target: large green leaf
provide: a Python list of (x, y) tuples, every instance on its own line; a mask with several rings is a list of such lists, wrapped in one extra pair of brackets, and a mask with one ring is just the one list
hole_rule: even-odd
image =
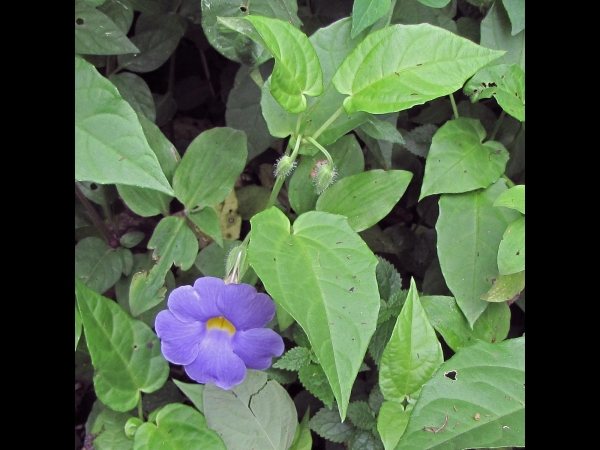
[(504, 6), (510, 19), (512, 27), (511, 30), (511, 35), (515, 35), (525, 29), (525, 0), (501, 0)]
[(169, 365), (160, 352), (160, 342), (150, 328), (142, 322), (132, 318), (116, 303), (87, 288), (83, 283), (76, 279), (75, 284), (77, 303), (83, 323), (87, 346), (90, 353), (94, 370), (94, 388), (97, 396), (105, 404), (116, 411), (126, 412), (137, 406), (141, 392), (152, 393), (164, 385), (169, 373)]
[(148, 249), (154, 249), (153, 258), (158, 260), (155, 266), (149, 271), (138, 272), (133, 277), (129, 292), (129, 303), (132, 315), (137, 316), (161, 302), (166, 294), (165, 277), (173, 264), (187, 270), (192, 266), (198, 253), (198, 240), (187, 225), (184, 217), (169, 216), (164, 218), (158, 223), (148, 244)]
[(94, 450), (131, 450), (133, 447), (133, 442), (125, 433), (125, 425), (129, 419), (133, 417), (130, 413), (114, 411), (105, 405), (100, 400), (96, 400), (86, 423), (86, 434), (94, 436), (92, 442)]
[(97, 9), (80, 2), (75, 2), (75, 52), (81, 54), (106, 55), (113, 55), (139, 52), (138, 48), (126, 37), (125, 32), (120, 29), (107, 15)]
[(414, 280), (411, 277), (410, 288), (406, 301), (399, 316), (389, 341), (386, 346), (381, 359), (379, 378), (379, 385), (386, 400), (401, 402), (406, 398), (418, 392), (422, 386), (435, 372), (444, 361), (441, 347), (434, 330), (424, 310), (421, 305)]
[(187, 25), (186, 21), (182, 16), (172, 13), (165, 14), (141, 14), (136, 23), (136, 33), (130, 40), (139, 48), (139, 52), (137, 52), (132, 55), (119, 55), (118, 60), (119, 66), (135, 72), (149, 72), (157, 69), (165, 63), (173, 53), (177, 47), (186, 30)]
[(316, 204), (316, 210), (346, 216), (349, 224), (357, 233), (375, 224), (388, 214), (404, 193), (413, 175), (411, 172), (400, 170), (385, 171), (381, 170), (372, 170), (347, 177), (335, 183), (320, 196)]
[(438, 235), (437, 248), (442, 273), (460, 308), (471, 326), (489, 304), (479, 298), (492, 287), (492, 280), (498, 276), (497, 256), (499, 244), (509, 222), (513, 220), (519, 213), (509, 210), (502, 211), (492, 205), (498, 195), (506, 189), (505, 181), (502, 179), (488, 188), (461, 194), (443, 194), (439, 201), (440, 212), (436, 227)]
[(155, 122), (156, 116), (156, 111), (153, 97), (150, 89), (144, 79), (134, 73), (124, 72), (125, 73), (113, 74), (108, 78), (117, 88), (122, 97), (130, 104), (136, 113), (143, 115), (152, 122)]
[[(173, 198), (172, 196), (153, 190), (140, 188), (140, 187), (117, 184), (117, 189), (122, 199), (132, 211), (143, 217), (149, 217), (161, 214), (167, 216), (170, 211), (169, 206)], [(155, 154), (168, 181), (171, 181), (176, 168), (181, 159), (180, 155), (172, 143), (168, 140), (160, 129), (149, 119), (142, 115), (138, 115), (139, 120), (148, 143)]]
[[(493, 448), (505, 446), (525, 447), (525, 338), (521, 337), (496, 344), (481, 342), (462, 349), (442, 365), (433, 377), (424, 386), (417, 402), (411, 413), (408, 425), (395, 450), (424, 450), (432, 448), (439, 450), (449, 450), (471, 448)], [(436, 433), (424, 431), (424, 427), (437, 429), (444, 424), (446, 414), (448, 418), (446, 427)]]
[[(331, 79), (342, 62), (351, 51), (363, 40), (367, 33), (366, 30), (353, 39), (350, 37), (351, 27), (351, 18), (345, 18), (325, 27), (318, 29), (309, 39), (319, 59), (323, 75), (323, 93), (317, 97), (307, 97), (308, 107), (300, 119), (299, 132), (305, 135), (312, 136), (340, 107), (344, 98), (333, 86)], [(261, 107), (270, 132), (274, 136), (283, 138), (295, 133), (299, 115), (291, 114), (279, 105), (270, 93), (270, 80), (267, 80), (262, 90)], [(367, 119), (368, 113), (358, 112), (349, 116), (343, 113), (338, 116), (317, 139), (320, 144), (326, 146), (336, 142), (339, 138), (355, 128)]]
[(510, 188), (498, 196), (494, 204), (496, 207), (500, 206), (517, 210), (518, 211), (523, 214), (525, 214), (525, 185), (518, 185)]
[(374, 23), (390, 9), (391, 0), (355, 0), (353, 4), (352, 17), (352, 28), (351, 37), (354, 38), (362, 31)]
[(118, 183), (154, 189), (172, 195), (173, 191), (161, 169), (156, 156), (147, 142), (136, 114), (129, 104), (122, 98), (113, 84), (99, 73), (92, 65), (77, 55), (75, 61), (75, 179), (105, 184)]
[[(288, 189), (288, 194), (291, 206), (297, 214), (300, 214), (315, 209), (316, 203), (319, 197), (315, 187), (314, 180), (310, 175), (314, 168), (317, 161), (324, 159), (324, 155), (320, 151), (317, 155), (311, 156), (303, 155), (300, 163), (291, 176)], [(339, 139), (327, 149), (333, 159), (337, 172), (337, 180), (363, 172), (364, 168), (364, 157), (359, 143), (354, 135), (350, 134)]]
[[(306, 96), (319, 96), (323, 91), (323, 79), (319, 59), (307, 36), (291, 24), (282, 20), (250, 15), (242, 19), (232, 19), (220, 18), (219, 21), (235, 30), (247, 35), (266, 47), (273, 55), (275, 59), (275, 65), (271, 77), (270, 92), (278, 103), (286, 110), (292, 113), (299, 113), (305, 110), (307, 106)], [(246, 24), (242, 23), (244, 19), (252, 24), (256, 33), (247, 30)]]
[(525, 217), (523, 216), (510, 223), (503, 235), (502, 240), (499, 245), (498, 256), (498, 264), (499, 272), (503, 275), (510, 275), (525, 270)]
[(173, 185), (177, 198), (189, 211), (200, 210), (206, 206), (215, 205), (223, 201), (233, 188), (236, 180), (244, 168), (247, 158), (247, 147), (245, 133), (228, 127), (216, 127), (202, 133), (190, 143), (173, 177)]
[(511, 32), (512, 29), (509, 17), (501, 1), (494, 1), (486, 16), (481, 22), (481, 37), (480, 44), (488, 48), (502, 50), (507, 52), (495, 63), (500, 64), (517, 64), (521, 69), (525, 70), (525, 31), (524, 29), (513, 36)]
[(447, 122), (437, 131), (433, 138), (426, 162), (424, 177), (419, 200), (429, 195), (440, 193), (459, 193), (487, 187), (497, 181), (504, 172), (509, 154), (500, 142), (490, 141), (482, 142), (487, 134), (478, 119), (459, 118)]
[(117, 253), (114, 248), (108, 246), (103, 240), (93, 236), (82, 239), (75, 247), (75, 274), (78, 279), (91, 289), (99, 293), (103, 293), (117, 282), (121, 276), (123, 268), (123, 263), (120, 257)]
[(245, 450), (253, 448), (264, 450), (287, 450), (291, 445), (294, 438), (297, 425), (297, 414), (295, 406), (288, 393), (275, 380), (267, 381), (267, 373), (249, 370), (244, 381), (230, 390), (222, 390), (212, 383), (207, 384), (204, 391), (204, 404), (207, 422), (210, 428), (216, 431), (224, 441), (228, 450)]
[(202, 0), (202, 24), (203, 30), (210, 44), (222, 55), (232, 60), (251, 66), (258, 65), (270, 58), (270, 54), (263, 47), (246, 36), (231, 32), (229, 29), (224, 30), (218, 23), (218, 17), (244, 17), (248, 15), (257, 15), (285, 20), (299, 29), (302, 24), (297, 15), (298, 4), (296, 0), (254, 0), (247, 2), (240, 0), (222, 0), (216, 1)]
[(133, 8), (131, 8), (127, 1), (111, 0), (104, 3), (97, 9), (107, 15), (119, 28), (123, 33), (127, 34), (133, 22), (134, 14)]
[(292, 232), (288, 218), (276, 208), (271, 208), (256, 215), (251, 219), (252, 237), (249, 246), (249, 261), (264, 284), (268, 293), (300, 324), (308, 336), (316, 355), (326, 374), (340, 408), (341, 418), (345, 417), (351, 389), (365, 354), (370, 338), (375, 330), (380, 301), (377, 286), (375, 271), (377, 260), (361, 238), (351, 229), (344, 217), (316, 211), (302, 214), (295, 220)]
[(482, 67), (503, 54), (477, 45), (446, 30), (427, 24), (417, 25), (393, 25), (372, 33), (345, 59), (333, 78), (333, 82), (338, 91), (349, 96), (344, 101), (344, 107), (348, 115), (360, 110), (374, 113), (384, 113), (400, 111), (451, 93), (462, 87), (465, 81)]
[(511, 314), (507, 302), (491, 304), (487, 307), (475, 322), (472, 329), (462, 313), (453, 297), (443, 296), (422, 296), (421, 303), (434, 329), (441, 334), (447, 344), (455, 352), (460, 348), (476, 343), (480, 340), (491, 343), (503, 341), (507, 337), (510, 327)]
[(203, 415), (191, 407), (183, 404), (171, 403), (162, 408), (155, 417), (156, 424), (149, 422), (142, 424), (136, 432), (133, 449), (138, 450), (180, 450), (196, 448), (203, 448), (213, 450), (226, 450), (225, 444), (215, 432), (207, 427), (206, 420)]
[(525, 121), (525, 71), (515, 64), (510, 65), (502, 64), (490, 66), (485, 67), (477, 72), (465, 85), (463, 90), (465, 94), (469, 96), (472, 102), (476, 102), (480, 99), (494, 97), (503, 110), (518, 120)]

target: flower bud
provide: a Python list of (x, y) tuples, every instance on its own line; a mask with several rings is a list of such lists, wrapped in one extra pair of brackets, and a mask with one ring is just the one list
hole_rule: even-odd
[(232, 248), (229, 253), (226, 262), (226, 273), (227, 275), (225, 279), (226, 284), (233, 283), (239, 283), (239, 282), (245, 273), (248, 267), (247, 256), (247, 245), (241, 244)]
[(289, 155), (285, 155), (278, 159), (274, 173), (275, 177), (287, 177), (295, 168), (297, 164), (295, 160)]
[(330, 186), (335, 180), (337, 176), (337, 170), (334, 166), (330, 165), (327, 160), (321, 160), (316, 163), (311, 175), (314, 179), (314, 183), (318, 194), (322, 194), (326, 188)]

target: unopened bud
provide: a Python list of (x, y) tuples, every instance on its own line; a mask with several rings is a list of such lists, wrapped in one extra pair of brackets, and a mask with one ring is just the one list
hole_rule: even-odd
[(241, 244), (232, 248), (229, 253), (226, 262), (226, 273), (225, 284), (234, 283), (239, 283), (239, 282), (245, 273), (248, 267), (247, 256), (247, 245)]
[(327, 160), (322, 160), (317, 162), (315, 166), (311, 175), (314, 179), (314, 183), (318, 194), (322, 194), (326, 188), (330, 186), (335, 180), (337, 176), (337, 170), (334, 166), (330, 165)]
[(285, 155), (278, 159), (275, 169), (274, 174), (277, 177), (287, 177), (295, 168), (297, 164), (295, 160), (289, 155)]

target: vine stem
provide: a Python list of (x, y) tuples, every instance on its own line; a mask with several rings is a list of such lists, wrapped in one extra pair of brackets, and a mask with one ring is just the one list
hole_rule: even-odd
[[(284, 182), (285, 177), (281, 176), (282, 177), (277, 177), (276, 181), (267, 204), (264, 209), (264, 210), (268, 209), (273, 206), (278, 195)], [(293, 162), (297, 156), (302, 138), (301, 134), (297, 136), (294, 149), (291, 156)]]
[(96, 227), (98, 228), (105, 238), (108, 244), (115, 248), (118, 244), (118, 241), (116, 241), (102, 219), (100, 218), (95, 209), (76, 183), (75, 184), (75, 192), (77, 196), (84, 206), (90, 215)]
[(139, 418), (144, 422), (145, 421), (144, 418), (142, 404), (142, 397), (140, 394), (140, 396), (137, 407), (138, 413)]
[(451, 103), (455, 119), (459, 118), (459, 114), (458, 111), (457, 106), (452, 93), (448, 95), (449, 96)]
[(332, 115), (312, 136), (313, 139), (316, 139), (341, 115), (344, 110), (342, 105), (341, 107), (332, 114)]
[(307, 137), (306, 139), (321, 151), (326, 157), (331, 167), (333, 167), (333, 161), (331, 156), (327, 150), (312, 137)]
[(506, 114), (504, 110), (503, 109), (495, 125), (491, 135), (490, 136), (489, 140), (494, 140), (495, 137), (501, 125)]
[(507, 183), (508, 188), (514, 187), (515, 185), (515, 184), (509, 177), (504, 174), (502, 176), (506, 181), (506, 185)]

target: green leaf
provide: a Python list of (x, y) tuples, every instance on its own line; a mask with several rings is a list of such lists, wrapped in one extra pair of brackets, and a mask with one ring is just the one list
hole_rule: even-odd
[(398, 0), (394, 8), (392, 19), (392, 23), (413, 24), (426, 23), (446, 29), (456, 34), (457, 30), (456, 23), (452, 19), (456, 16), (457, 10), (457, 2), (449, 2), (444, 8), (433, 8), (418, 0)]
[(117, 88), (122, 97), (130, 104), (136, 113), (144, 116), (152, 122), (155, 122), (156, 116), (156, 111), (153, 97), (150, 89), (144, 79), (134, 73), (124, 72), (125, 73), (113, 74), (108, 78)]
[(321, 408), (313, 417), (310, 421), (310, 428), (322, 437), (336, 443), (341, 443), (350, 439), (356, 431), (356, 427), (349, 421), (342, 422), (340, 419), (340, 414), (336, 405), (332, 408)]
[(382, 394), (378, 384), (375, 384), (369, 395), (368, 399), (368, 403), (370, 407), (374, 412), (377, 416), (379, 414), (381, 406), (384, 401), (383, 393)]
[(438, 130), (438, 127), (432, 124), (426, 124), (415, 128), (405, 135), (405, 146), (410, 152), (418, 156), (427, 157), (432, 143), (433, 138)]
[(368, 347), (369, 353), (377, 365), (380, 366), (381, 360), (384, 350), (392, 335), (396, 322), (394, 318), (390, 318), (382, 322), (379, 322), (376, 330), (372, 337)]
[(132, 231), (124, 234), (120, 239), (120, 245), (126, 248), (132, 248), (136, 246), (144, 239), (145, 233), (141, 231)]
[(127, 276), (130, 274), (133, 264), (133, 254), (129, 249), (120, 247), (115, 250), (122, 262), (122, 267), (123, 267), (122, 271), (123, 275)]
[(167, 272), (173, 264), (187, 270), (193, 265), (198, 252), (198, 241), (194, 234), (187, 226), (184, 218), (173, 216), (163, 218), (158, 224), (148, 244), (148, 249), (154, 249), (153, 258), (158, 260), (155, 266), (149, 271), (143, 271), (135, 274), (132, 280), (129, 293), (129, 301), (132, 315), (137, 316), (153, 307), (163, 300), (166, 292), (164, 285)]
[[(344, 97), (333, 86), (331, 79), (335, 72), (346, 57), (366, 35), (366, 30), (354, 39), (350, 38), (351, 18), (347, 17), (326, 27), (318, 29), (309, 39), (316, 52), (320, 62), (323, 74), (323, 92), (319, 97), (307, 97), (308, 107), (300, 119), (299, 133), (312, 137), (322, 126), (339, 109)], [(262, 88), (261, 107), (270, 132), (274, 136), (283, 138), (295, 133), (299, 115), (291, 114), (280, 106), (270, 93), (270, 78)], [(350, 116), (342, 113), (316, 138), (320, 144), (326, 146), (331, 144), (366, 120), (368, 116), (365, 112), (359, 112)]]
[(494, 97), (503, 110), (521, 122), (525, 120), (525, 71), (515, 64), (510, 65), (500, 64), (486, 67), (477, 72), (465, 85), (463, 90), (473, 103), (481, 99)]
[(384, 450), (382, 443), (380, 438), (376, 437), (371, 431), (361, 430), (357, 430), (350, 442), (349, 450)]
[(377, 429), (380, 435), (386, 450), (394, 449), (405, 430), (412, 410), (405, 410), (401, 404), (393, 401), (385, 401), (382, 405), (377, 420)]
[(297, 372), (293, 371), (289, 371), (281, 369), (271, 367), (265, 370), (270, 380), (274, 380), (281, 384), (289, 384), (295, 382), (297, 379)]
[(375, 414), (366, 401), (354, 401), (349, 404), (348, 409), (347, 416), (354, 425), (358, 428), (364, 430), (370, 430), (376, 425), (376, 421)]
[(481, 299), (491, 302), (501, 302), (503, 303), (516, 297), (525, 287), (525, 271), (518, 272), (508, 275), (499, 275), (494, 284), (486, 294), (482, 295)]
[[(507, 340), (499, 344), (491, 344), (483, 342), (461, 349), (451, 358), (443, 364), (432, 378), (424, 385), (419, 398), (411, 414), (407, 428), (395, 450), (415, 449), (413, 450), (471, 448), (490, 448), (506, 446), (523, 447), (525, 443), (525, 369), (524, 365), (525, 337)], [(446, 414), (448, 414), (447, 426), (440, 433), (424, 432), (424, 427), (439, 427), (444, 423)]]
[(347, 216), (349, 224), (355, 231), (359, 232), (375, 224), (388, 214), (404, 193), (413, 175), (411, 172), (400, 170), (385, 171), (381, 170), (373, 170), (350, 176), (336, 182), (321, 195), (316, 204), (316, 210)]
[[(218, 21), (235, 30), (244, 33), (266, 47), (273, 55), (275, 59), (275, 64), (271, 79), (270, 91), (275, 99), (283, 108), (292, 113), (299, 113), (305, 110), (307, 106), (306, 96), (316, 97), (323, 92), (323, 79), (319, 59), (307, 36), (289, 23), (281, 20), (258, 16), (250, 15), (242, 19), (231, 19), (219, 18)], [(255, 33), (247, 32), (244, 25), (238, 22), (245, 19), (250, 22), (260, 37), (257, 39)]]
[(203, 396), (205, 385), (201, 384), (194, 384), (186, 383), (173, 379), (173, 381), (178, 388), (185, 394), (201, 413), (204, 413), (203, 400)]
[(334, 400), (334, 395), (324, 371), (321, 365), (317, 364), (310, 364), (300, 368), (298, 374), (300, 380), (306, 389), (325, 404), (329, 408), (333, 407)]
[[(404, 139), (394, 124), (380, 119), (374, 115), (369, 115), (368, 119), (360, 125), (360, 129), (370, 136), (375, 139), (388, 141), (392, 143), (403, 144), (405, 143)], [(397, 121), (397, 114), (394, 115)]]
[(185, 205), (186, 209), (191, 211), (222, 202), (233, 188), (236, 180), (244, 168), (247, 158), (246, 133), (227, 127), (216, 127), (202, 133), (190, 143), (179, 166), (175, 172), (173, 180), (173, 186), (178, 200)]
[(304, 366), (308, 365), (312, 360), (312, 352), (308, 349), (304, 347), (298, 346), (287, 351), (277, 362), (273, 364), (273, 367), (283, 369), (297, 371)]
[(219, 246), (223, 246), (223, 240), (220, 220), (218, 215), (214, 208), (210, 206), (206, 206), (199, 211), (195, 212), (187, 211), (186, 216), (197, 226), (199, 230), (211, 237)]
[(508, 224), (519, 213), (509, 210), (501, 211), (493, 206), (494, 201), (505, 189), (505, 181), (502, 179), (488, 188), (462, 194), (443, 194), (439, 201), (440, 212), (436, 227), (438, 235), (437, 247), (440, 264), (445, 280), (471, 327), (489, 303), (479, 298), (492, 287), (492, 279), (498, 276), (497, 254), (500, 242)]
[(87, 288), (83, 283), (76, 279), (75, 286), (78, 306), (85, 330), (86, 340), (94, 368), (94, 390), (101, 401), (116, 411), (126, 412), (136, 406), (140, 398), (140, 392), (150, 393), (160, 388), (165, 382), (169, 373), (169, 365), (160, 352), (160, 342), (150, 328), (141, 321), (133, 319), (116, 303)]
[(502, 0), (502, 2), (510, 19), (512, 26), (511, 31), (511, 35), (515, 35), (525, 29), (525, 0)]
[(501, 206), (508, 208), (514, 209), (518, 211), (523, 214), (525, 214), (525, 185), (518, 185), (512, 187), (500, 194), (494, 203), (494, 206), (498, 207)]
[(304, 415), (302, 420), (299, 425), (296, 432), (296, 437), (289, 450), (312, 450), (312, 436), (310, 430), (309, 424), (310, 414), (310, 405), (309, 407)]
[(390, 7), (391, 0), (355, 0), (353, 4), (352, 15), (352, 28), (351, 37), (354, 38), (362, 31), (374, 23), (387, 12)]
[[(132, 211), (144, 217), (149, 217), (161, 214), (167, 216), (169, 213), (169, 206), (173, 198), (172, 196), (153, 190), (140, 188), (135, 186), (117, 185), (117, 189), (121, 197)], [(180, 155), (172, 143), (169, 141), (158, 127), (143, 115), (138, 115), (145, 136), (150, 147), (155, 154), (168, 181), (172, 180), (175, 170), (181, 159)]]
[(443, 361), (442, 349), (434, 330), (424, 310), (421, 305), (414, 280), (412, 277), (407, 299), (397, 320), (391, 337), (382, 355), (380, 367), (379, 384), (385, 399), (400, 402), (406, 397), (418, 392), (423, 384), (432, 376)]
[(376, 276), (380, 298), (387, 302), (393, 294), (400, 290), (402, 285), (402, 280), (395, 266), (381, 256), (377, 256), (378, 260), (378, 263), (376, 267)]
[(317, 357), (325, 372), (340, 407), (340, 413), (344, 419), (352, 385), (364, 357), (369, 340), (375, 330), (379, 304), (375, 272), (377, 260), (359, 236), (350, 227), (344, 217), (321, 212), (309, 212), (301, 215), (295, 220), (292, 233), (288, 218), (279, 210), (273, 207), (251, 218), (252, 236), (249, 246), (249, 261), (275, 302), (293, 316), (307, 334)]
[(228, 450), (246, 450), (250, 448), (263, 449), (285, 450), (289, 448), (293, 441), (297, 425), (297, 414), (295, 406), (287, 392), (275, 380), (267, 381), (267, 375), (262, 372), (249, 370), (244, 381), (230, 390), (223, 390), (217, 387), (212, 382), (207, 384), (204, 391), (204, 403), (208, 425), (220, 435), (225, 443)]
[(78, 310), (76, 304), (75, 306), (75, 350), (77, 350), (77, 346), (79, 342), (82, 332), (82, 323), (81, 316)]
[(128, 39), (123, 31), (104, 13), (92, 7), (80, 2), (75, 2), (75, 52), (81, 54), (106, 55), (112, 55), (139, 52), (138, 48)]
[(135, 436), (133, 450), (167, 450), (180, 449), (203, 448), (214, 450), (226, 450), (224, 443), (215, 431), (208, 429), (205, 418), (198, 411), (187, 405), (172, 403), (167, 405), (160, 410), (156, 416), (156, 424), (147, 422), (140, 426)]
[(187, 24), (186, 20), (182, 16), (172, 13), (165, 14), (141, 14), (136, 23), (135, 35), (130, 39), (140, 50), (132, 55), (120, 55), (118, 58), (118, 63), (121, 68), (126, 68), (131, 71), (144, 73), (153, 71), (157, 69), (165, 63), (173, 53), (177, 47), (186, 30)]
[(523, 271), (525, 268), (525, 217), (520, 217), (509, 224), (505, 232), (499, 245), (498, 254), (498, 268), (501, 275), (508, 275)]
[(435, 134), (427, 157), (424, 176), (419, 200), (429, 195), (440, 193), (459, 193), (487, 187), (497, 181), (503, 173), (509, 157), (508, 153), (501, 143), (494, 141), (482, 142), (485, 137), (485, 130), (478, 119), (460, 118), (445, 123)]
[(210, 44), (221, 54), (231, 60), (251, 66), (259, 65), (271, 56), (261, 45), (256, 43), (245, 36), (222, 29), (218, 22), (218, 17), (244, 17), (248, 15), (257, 15), (285, 20), (299, 29), (302, 24), (297, 15), (298, 5), (296, 0), (253, 0), (249, 2), (243, 3), (238, 0), (220, 0), (216, 2), (209, 0), (202, 0), (202, 28)]
[(451, 93), (462, 87), (465, 81), (479, 69), (503, 54), (477, 45), (446, 30), (427, 24), (417, 25), (393, 25), (372, 33), (358, 45), (354, 51), (346, 58), (334, 76), (332, 81), (340, 93), (350, 95), (344, 101), (344, 108), (348, 114), (361, 110), (376, 114), (400, 111)]
[(157, 157), (149, 146), (143, 133), (137, 116), (129, 104), (122, 98), (113, 84), (107, 79), (100, 75), (96, 69), (81, 57), (75, 56), (75, 179), (105, 184), (118, 183), (149, 188), (173, 195), (172, 190), (160, 167)]
[(86, 434), (94, 436), (92, 442), (93, 446), (95, 450), (131, 450), (133, 447), (133, 442), (125, 433), (124, 427), (128, 420), (134, 416), (125, 412), (117, 412), (104, 405), (100, 400), (96, 400), (86, 423)]
[[(266, 206), (270, 197), (271, 192), (262, 186), (251, 184), (253, 185), (248, 185), (236, 190), (236, 194), (239, 204), (238, 211), (243, 220), (249, 220), (256, 214), (265, 209)], [(276, 204), (280, 204), (277, 201)]]
[(441, 334), (447, 344), (455, 352), (460, 348), (476, 343), (480, 340), (491, 343), (503, 341), (507, 337), (510, 327), (510, 311), (507, 303), (500, 303), (490, 304), (483, 312), (475, 322), (472, 329), (460, 310), (454, 298), (446, 296), (423, 296), (420, 300), (434, 329)]
[(450, 1), (451, 0), (418, 0), (421, 4), (434, 8), (442, 8), (447, 5)]
[(96, 237), (88, 237), (81, 240), (75, 247), (75, 274), (78, 279), (91, 289), (99, 293), (103, 293), (115, 284), (120, 277), (123, 269), (123, 263), (120, 257), (113, 248), (109, 247), (104, 241)]
[[(313, 210), (319, 197), (315, 187), (314, 180), (310, 175), (314, 168), (317, 161), (321, 160), (325, 157), (320, 153), (313, 156), (303, 156), (300, 163), (291, 176), (289, 184), (288, 193), (290, 203), (295, 212), (298, 214)], [(349, 135), (341, 138), (333, 144), (327, 149), (331, 156), (338, 173), (337, 178), (338, 181), (348, 176), (363, 172), (364, 168), (364, 158), (361, 147), (354, 135)]]
[(481, 37), (480, 44), (485, 47), (492, 49), (504, 50), (506, 52), (501, 58), (496, 61), (496, 64), (517, 64), (521, 69), (525, 70), (525, 29), (514, 35), (511, 34), (511, 25), (509, 17), (501, 1), (494, 1), (486, 16), (481, 22)]
[(127, 2), (122, 2), (118, 0), (112, 0), (104, 2), (99, 8), (97, 9), (107, 15), (118, 27), (124, 34), (127, 34), (133, 22), (134, 14), (133, 10)]

